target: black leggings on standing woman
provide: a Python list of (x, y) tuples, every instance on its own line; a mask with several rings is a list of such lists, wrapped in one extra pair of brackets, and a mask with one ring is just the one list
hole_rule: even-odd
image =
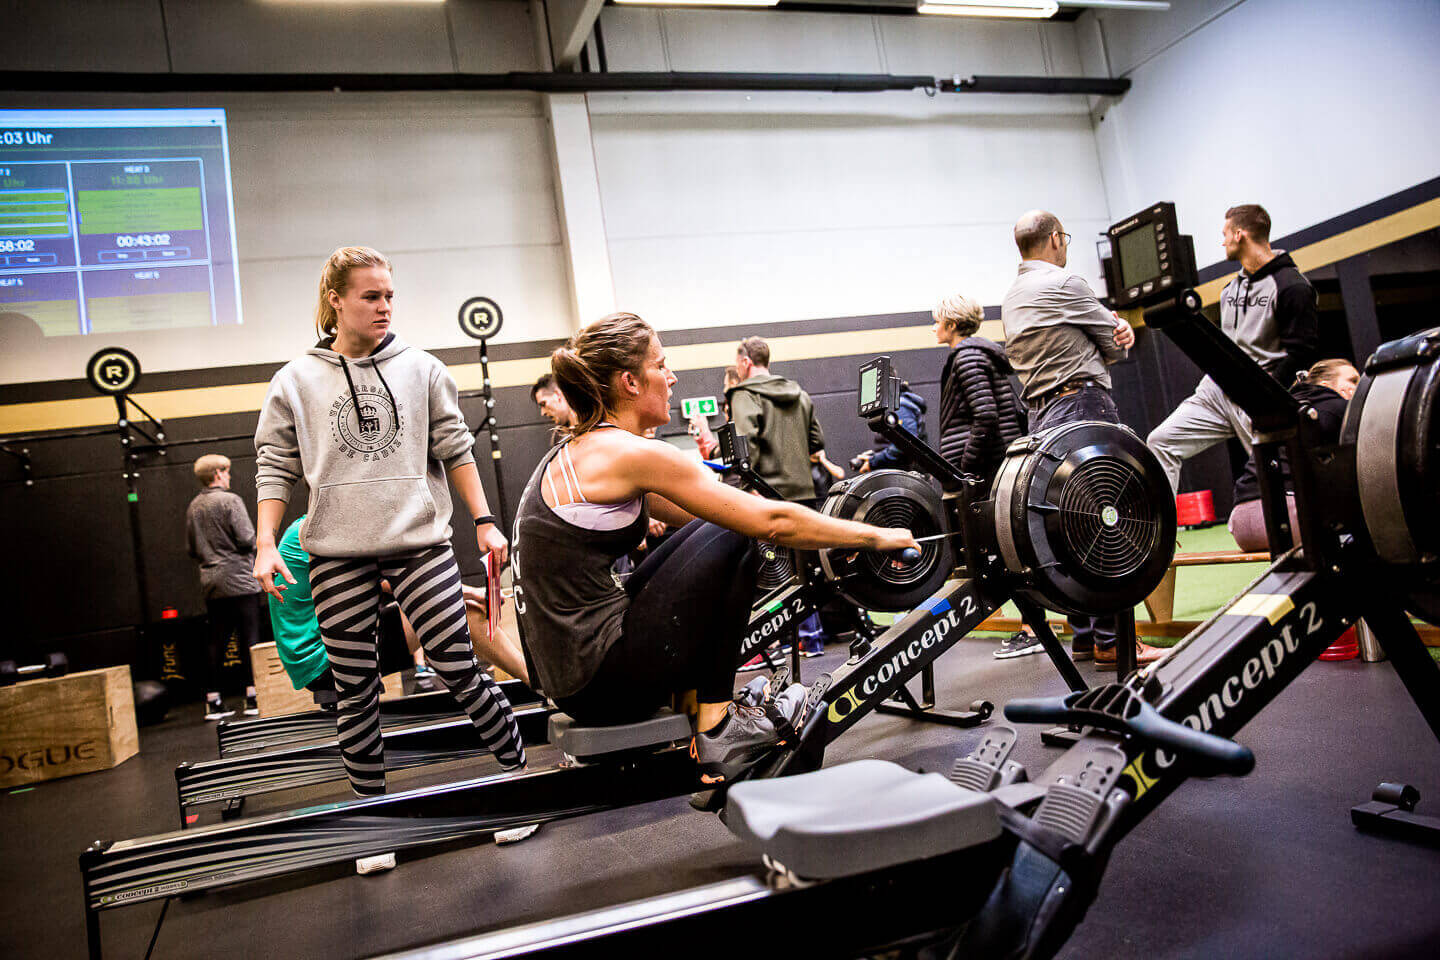
[(575, 695), (555, 699), (559, 708), (582, 723), (602, 725), (638, 722), (652, 716), (673, 694), (695, 689), (700, 703), (726, 702), (733, 696), (738, 656), (755, 595), (760, 556), (749, 538), (711, 523), (695, 519), (649, 553), (624, 585), (631, 598), (621, 635), (606, 654), (595, 676)]
[(478, 668), (466, 620), (459, 571), (449, 544), (443, 544), (411, 553), (377, 558), (312, 558), (310, 575), (317, 617), (335, 679), (338, 702), (339, 743), (352, 788), (360, 797), (385, 793), (385, 771), (379, 711), (380, 676), (376, 637), (381, 578), (388, 579), (401, 609), (414, 628), (426, 652), (426, 658), (477, 729), (484, 744), (506, 768), (525, 763), (523, 744), (508, 700), (487, 674)]

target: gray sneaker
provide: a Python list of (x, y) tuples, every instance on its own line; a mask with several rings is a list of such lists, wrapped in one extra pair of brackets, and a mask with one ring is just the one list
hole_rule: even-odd
[(763, 759), (786, 739), (781, 730), (792, 731), (800, 729), (807, 703), (807, 688), (799, 684), (791, 684), (767, 703), (732, 702), (728, 708), (728, 720), (719, 734), (699, 733), (691, 741), (691, 755), (697, 761), (703, 784), (715, 784), (732, 781), (744, 771)]

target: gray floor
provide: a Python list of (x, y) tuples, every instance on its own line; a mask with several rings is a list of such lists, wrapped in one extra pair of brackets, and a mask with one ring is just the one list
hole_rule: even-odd
[[(1315, 663), (1241, 734), (1259, 760), (1251, 777), (1190, 781), (1135, 830), (1115, 852), (1097, 903), (1061, 955), (1068, 957), (1434, 957), (1440, 949), (1440, 852), (1356, 833), (1347, 812), (1382, 779), (1403, 779), (1421, 789), (1423, 809), (1440, 815), (1440, 750), (1389, 665), (1354, 663)], [(735, 875), (753, 862), (714, 816), (693, 812), (682, 798), (554, 824), (517, 846), (459, 845), (431, 854), (412, 853), (391, 873), (361, 878), (342, 868), (172, 902), (154, 956), (207, 958), (364, 956), (656, 894)], [(118, 839), (175, 829), (173, 766), (181, 760), (214, 757), (214, 731), (188, 707), (163, 725), (142, 731), (142, 754), (116, 769), (0, 796), (0, 855), (4, 863), (0, 957), (83, 956), (84, 933), (76, 856), (94, 838)], [(996, 702), (1064, 689), (1045, 657), (994, 662), (991, 641), (972, 637), (947, 654), (938, 669), (943, 702), (960, 707), (981, 696)], [(829, 763), (874, 756), (925, 769), (944, 769), (979, 733), (878, 715), (861, 722), (830, 750)], [(107, 957), (143, 957), (161, 905), (153, 903), (102, 914)], [(1024, 735), (1014, 755), (1036, 774), (1059, 753)], [(267, 807), (279, 810), (344, 794), (317, 792), (274, 796)], [(483, 765), (395, 780), (405, 786), (492, 769)], [(839, 654), (806, 662), (807, 675), (839, 661)], [(799, 917), (798, 923), (841, 923), (836, 917)], [(549, 761), (548, 747), (539, 749), (531, 763)]]

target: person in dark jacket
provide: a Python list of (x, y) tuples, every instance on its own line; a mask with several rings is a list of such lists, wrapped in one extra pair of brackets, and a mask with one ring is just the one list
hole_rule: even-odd
[[(892, 443), (888, 442), (881, 434), (875, 434), (875, 449), (863, 452), (856, 458), (858, 472), (889, 468), (908, 470), (914, 467), (912, 459)], [(897, 413), (901, 426), (922, 441), (928, 441), (928, 433), (925, 423), (927, 405), (923, 397), (913, 391), (908, 382), (902, 381)]]
[(750, 444), (754, 470), (786, 500), (813, 506), (817, 496), (811, 473), (812, 455), (824, 450), (824, 433), (815, 415), (811, 397), (796, 382), (769, 372), (770, 352), (768, 344), (760, 337), (748, 337), (738, 345), (735, 366), (741, 382), (726, 390), (726, 397), (737, 432), (747, 437)]
[[(939, 417), (940, 451), (947, 461), (962, 471), (991, 481), (1000, 468), (1007, 446), (1028, 431), (1027, 415), (1008, 378), (1014, 373), (1001, 345), (977, 334), (983, 318), (983, 307), (972, 299), (958, 293), (940, 302), (932, 311), (936, 341), (951, 349), (941, 373), (941, 401)], [(1038, 638), (1025, 629), (1002, 641), (994, 654), (996, 658), (1005, 659), (1044, 652)]]
[(992, 479), (997, 472), (1009, 444), (1028, 431), (1027, 415), (1009, 381), (1013, 370), (1002, 346), (977, 334), (984, 313), (979, 304), (961, 294), (943, 300), (932, 310), (937, 341), (951, 348), (941, 375), (941, 401), (939, 417), (941, 455), (963, 472)]
[(242, 499), (230, 490), (230, 460), (219, 454), (205, 454), (194, 462), (194, 474), (201, 488), (186, 510), (187, 546), (189, 555), (199, 563), (201, 586), (209, 623), (209, 672), (205, 719), (218, 720), (235, 713), (224, 708), (220, 688), (220, 677), (230, 636), (237, 637), (240, 669), (247, 679), (244, 714), (253, 716), (259, 713), (248, 648), (258, 641), (260, 613), (258, 603), (260, 588), (252, 575), (256, 534)]
[[(1221, 241), (1227, 259), (1239, 262), (1241, 269), (1221, 293), (1220, 329), (1279, 382), (1286, 386), (1318, 359), (1318, 320), (1316, 292), (1288, 254), (1270, 248), (1271, 218), (1260, 205), (1246, 204), (1227, 209)], [(1249, 453), (1252, 445), (1252, 427), (1248, 416), (1206, 375), (1192, 395), (1183, 401), (1146, 439), (1163, 466), (1173, 490), (1178, 491), (1182, 463), (1215, 444), (1236, 436)]]
[[(1318, 427), (1327, 441), (1333, 443), (1338, 439), (1346, 408), (1358, 385), (1359, 371), (1344, 359), (1325, 359), (1301, 372), (1290, 391), (1298, 400), (1316, 411)], [(1267, 551), (1269, 547), (1259, 488), (1257, 464), (1253, 452), (1234, 488), (1234, 505), (1227, 525), (1240, 550), (1247, 552)], [(1282, 450), (1281, 468), (1285, 481), (1291, 530), (1297, 530), (1298, 519), (1288, 463)]]

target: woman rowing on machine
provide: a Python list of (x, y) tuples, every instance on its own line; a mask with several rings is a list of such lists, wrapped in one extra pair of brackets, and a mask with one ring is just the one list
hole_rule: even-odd
[[(585, 725), (625, 724), (648, 719), (675, 694), (697, 690), (698, 712), (692, 751), (707, 783), (728, 780), (764, 755), (781, 739), (770, 714), (761, 706), (732, 700), (738, 652), (753, 599), (759, 561), (755, 539), (803, 549), (838, 546), (891, 552), (917, 547), (909, 531), (835, 519), (798, 505), (760, 498), (717, 482), (702, 464), (667, 443), (643, 438), (644, 430), (669, 422), (672, 376), (655, 330), (633, 313), (614, 313), (588, 326), (550, 356), (555, 380), (576, 416), (571, 434), (542, 459), (521, 497), (515, 531), (516, 604), (534, 680), (567, 713)], [(612, 564), (642, 540), (651, 514), (680, 530), (647, 556), (622, 587), (611, 574)], [(805, 691), (797, 686), (773, 702), (787, 720), (796, 722)]]

